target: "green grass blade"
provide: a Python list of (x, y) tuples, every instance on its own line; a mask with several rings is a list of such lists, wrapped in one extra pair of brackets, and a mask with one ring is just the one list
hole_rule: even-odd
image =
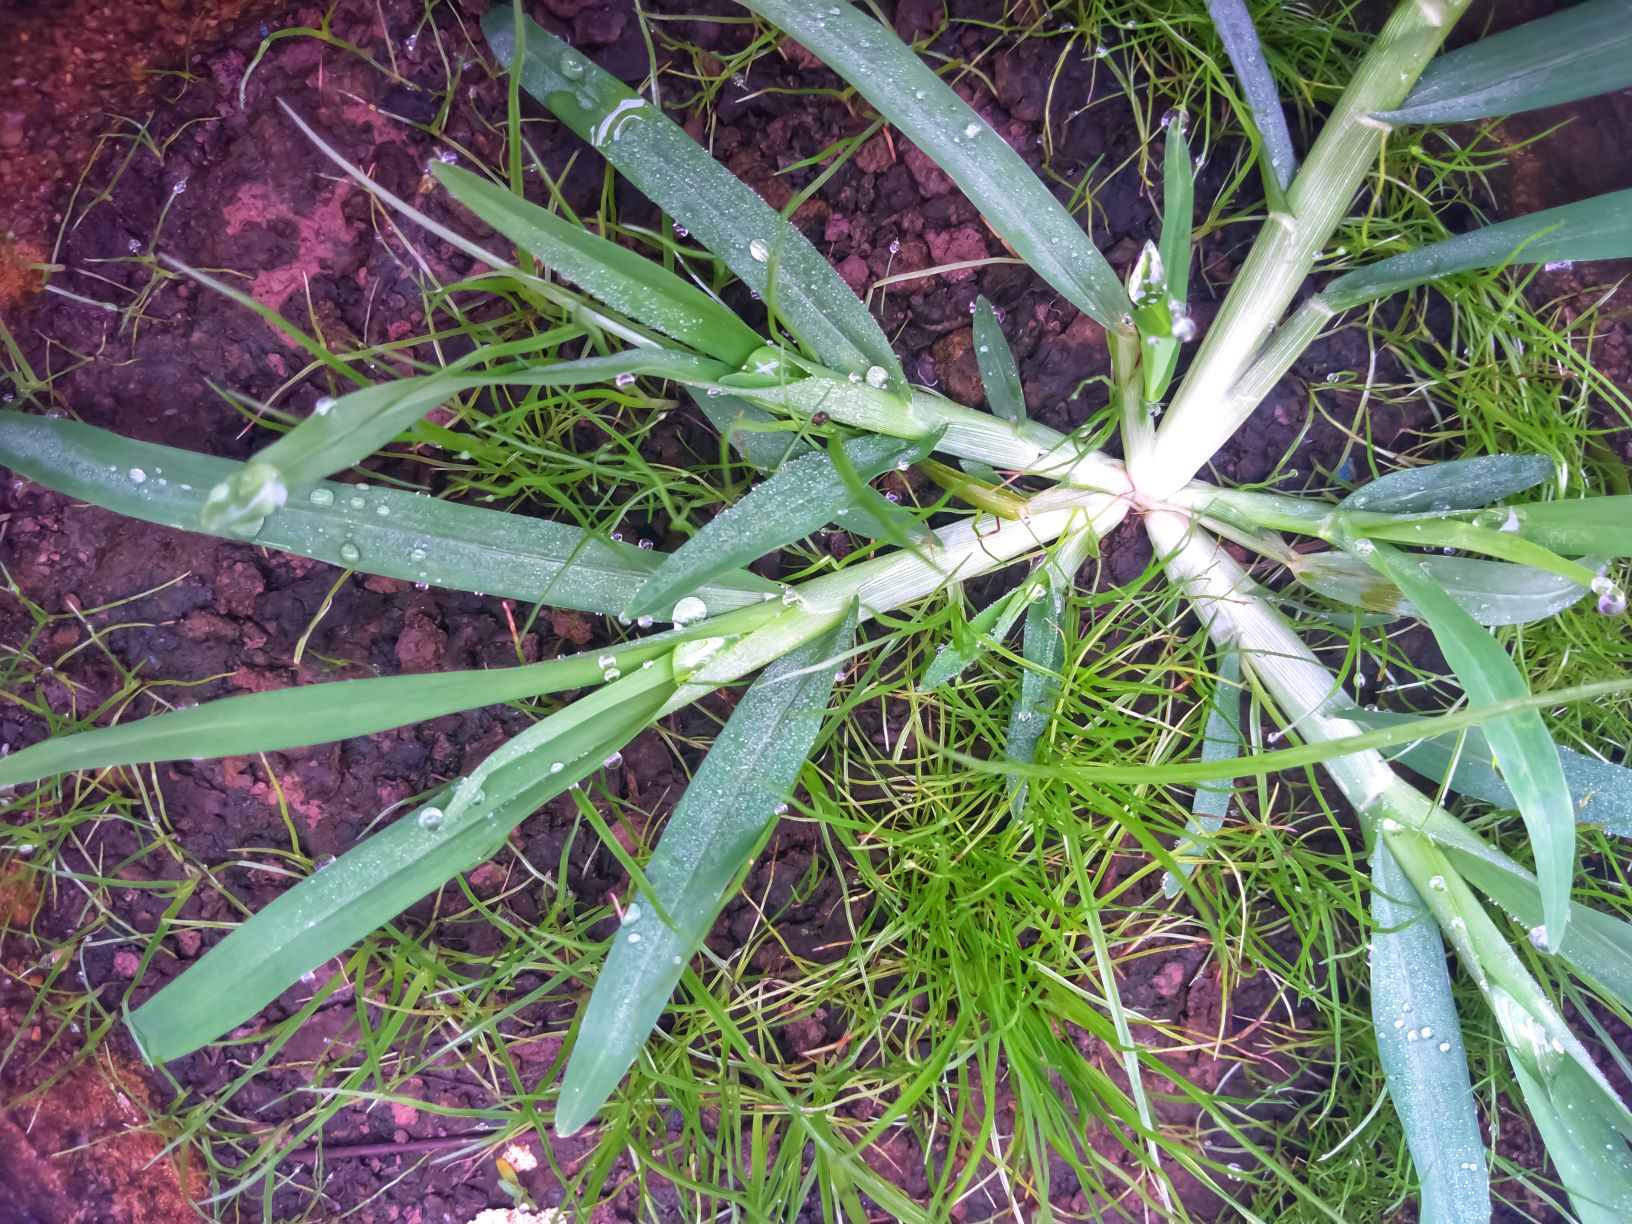
[(1263, 143), (1269, 167), (1269, 175), (1282, 191), (1289, 188), (1296, 170), (1296, 156), (1277, 88), (1244, 0), (1207, 0), (1207, 9), (1244, 93), (1252, 123)]
[(1377, 841), (1371, 857), (1371, 1005), (1377, 1042), (1390, 1097), (1401, 1122), (1421, 1187), (1421, 1219), (1449, 1224), (1470, 1224), (1491, 1219), (1491, 1207), (1485, 1148), (1469, 1077), (1467, 1060), (1440, 932), (1386, 843)]
[(1339, 502), (1339, 508), (1346, 511), (1409, 513), (1480, 508), (1535, 487), (1554, 476), (1556, 469), (1553, 460), (1540, 455), (1491, 455), (1431, 464), (1390, 473), (1360, 487)]
[(1027, 410), (1016, 361), (988, 299), (982, 295), (977, 298), (973, 322), (973, 337), (977, 364), (990, 410), (997, 416), (1018, 423), (1027, 419)]
[(305, 974), (351, 945), (457, 875), (499, 851), (509, 831), (549, 799), (601, 767), (603, 759), (632, 739), (656, 714), (676, 687), (668, 656), (594, 692), (522, 733), (493, 755), (504, 761), (480, 780), (478, 792), (465, 792), (466, 810), (454, 811), (465, 785), (448, 788), (276, 898), (130, 1016), (130, 1024), (147, 1060), (157, 1063), (183, 1057), (243, 1023)]
[(1035, 603), (1044, 601), (1048, 592), (1047, 575), (1038, 572), (1018, 587), (991, 603), (963, 626), (955, 638), (941, 645), (921, 676), (918, 685), (920, 691), (931, 691), (953, 680), (988, 649), (1004, 640), (1022, 613)]
[(723, 362), (739, 366), (765, 341), (724, 305), (699, 288), (652, 261), (520, 197), (502, 185), (458, 167), (436, 162), (432, 173), (464, 207), (556, 273), (611, 308)]
[[(1035, 764), (1045, 734), (1056, 712), (1066, 660), (1067, 637), (1072, 635), (1068, 622), (1069, 597), (1075, 586), (1076, 575), (1096, 545), (1088, 531), (1063, 534), (1060, 543), (1044, 558), (1048, 593), (1028, 605), (1022, 635), (1022, 657), (1026, 664), (1009, 720), (1004, 743), (1005, 758), (1019, 764)], [(1018, 818), (1024, 811), (1029, 784), (1026, 779), (1009, 777), (1011, 812)]]
[(1377, 117), (1393, 123), (1452, 123), (1506, 115), (1598, 95), (1632, 85), (1632, 25), (1625, 0), (1590, 0), (1444, 54), (1432, 61), (1398, 110), (1379, 113)]
[(660, 1017), (689, 958), (693, 954), (781, 804), (791, 792), (821, 730), (837, 667), (854, 638), (857, 612), (853, 607), (842, 623), (770, 665), (744, 695), (688, 786), (644, 872), (652, 894), (632, 898), (585, 1010), (565, 1073), (554, 1122), (557, 1133), (570, 1136), (591, 1120), (623, 1078)]
[(181, 759), (204, 759), (284, 750), (352, 738), (463, 710), (599, 684), (609, 664), (627, 670), (668, 653), (676, 643), (672, 634), (523, 667), (387, 677), (306, 685), (282, 690), (237, 695), (112, 726), (56, 737), (0, 758), (0, 788), (72, 770), (95, 769)]
[[(818, 452), (795, 459), (707, 523), (696, 535), (666, 557), (625, 610), (631, 616), (660, 616), (671, 620), (678, 604), (718, 577), (814, 532), (830, 522), (842, 521), (853, 501), (852, 491), (827, 452)], [(864, 436), (839, 444), (861, 481), (921, 458), (932, 445), (876, 436)]]
[(1632, 495), (1610, 495), (1571, 500), (1528, 504), (1514, 507), (1516, 519), (1512, 529), (1523, 538), (1543, 546), (1560, 555), (1622, 557), (1632, 556)]
[(1632, 255), (1632, 192), (1632, 188), (1526, 215), (1468, 232), (1359, 268), (1336, 279), (1320, 295), (1335, 310), (1344, 310), (1374, 299), (1461, 272), (1515, 264), (1617, 259)]
[[(1233, 759), (1241, 755), (1244, 745), (1241, 727), (1241, 671), (1239, 653), (1232, 649), (1223, 654), (1209, 699), (1200, 757), (1205, 762)], [(1183, 835), (1173, 851), (1176, 871), (1163, 872), (1162, 886), (1163, 896), (1174, 897), (1182, 890), (1182, 880), (1189, 877), (1197, 860), (1206, 854), (1206, 846), (1223, 825), (1235, 787), (1228, 781), (1197, 783), (1191, 813)]]
[[(1493, 719), (1483, 727), (1497, 762), (1513, 793), (1533, 847), (1543, 899), (1547, 937), (1556, 945), (1567, 931), (1570, 882), (1574, 872), (1575, 814), (1556, 748), (1538, 712), (1528, 710)], [(1420, 568), (1416, 557), (1379, 542), (1370, 553), (1373, 564), (1396, 584), (1422, 615), (1469, 699), (1477, 706), (1529, 695), (1528, 685), (1503, 647)]]
[(1181, 120), (1174, 120), (1166, 126), (1163, 171), (1163, 215), (1158, 245), (1170, 298), (1183, 303), (1187, 301), (1192, 254), (1194, 199), (1194, 168)]
[(640, 347), (623, 353), (538, 365), (515, 363), (472, 374), (443, 371), (427, 376), (404, 378), (354, 391), (329, 402), (261, 451), (232, 479), (213, 487), (205, 501), (200, 520), (207, 531), (253, 539), (267, 513), (284, 504), (291, 486), (312, 482), (356, 465), (410, 427), (433, 408), (456, 395), (497, 386), (551, 388), (613, 382), (618, 379), (648, 376), (688, 383), (711, 383), (732, 370), (730, 366), (688, 353)]
[[(1484, 626), (1525, 624), (1548, 618), (1580, 601), (1590, 588), (1571, 579), (1530, 566), (1468, 558), (1426, 555), (1419, 557), (1429, 576), (1465, 611)], [(1402, 592), (1359, 557), (1336, 550), (1299, 555), (1290, 567), (1297, 580), (1325, 597), (1366, 611), (1397, 616), (1418, 616), (1418, 611)]]
[[(599, 537), (573, 526), (441, 501), (410, 492), (339, 483), (322, 482), (293, 488), (283, 509), (267, 514), (255, 544), (382, 576), (591, 612), (618, 614), (663, 561), (662, 555)], [(39, 484), (120, 514), (169, 527), (197, 530), (205, 491), (241, 472), (246, 465), (131, 439), (77, 422), (0, 410), (0, 463)], [(695, 593), (712, 609), (742, 608), (780, 590), (778, 585), (749, 573), (722, 576)]]
[(1006, 141), (925, 64), (893, 31), (849, 4), (813, 4), (805, 0), (742, 0), (744, 6), (777, 25), (849, 82), (867, 101), (946, 172), (1020, 258), (1062, 295), (1107, 328), (1122, 329), (1131, 306), (1120, 280), (1083, 230)]
[(905, 377), (878, 323), (821, 254), (795, 228), (653, 106), (530, 19), (521, 19), (522, 53), (517, 64), (516, 15), (510, 6), (499, 6), (482, 18), (482, 29), (499, 63), (518, 73), (521, 86), (600, 152), (628, 181), (682, 224), (766, 302), (822, 364), (843, 374), (865, 374), (870, 366), (879, 366), (898, 385)]

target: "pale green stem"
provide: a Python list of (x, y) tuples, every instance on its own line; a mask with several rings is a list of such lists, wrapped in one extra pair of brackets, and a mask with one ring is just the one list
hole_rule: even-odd
[(772, 623), (721, 648), (663, 708), (670, 712), (773, 661), (837, 622), (855, 602), (863, 620), (923, 598), (948, 585), (989, 572), (1038, 550), (1068, 532), (1088, 532), (1098, 538), (1117, 527), (1130, 509), (1125, 498), (1060, 490), (1041, 494), (1031, 502), (1031, 514), (1016, 520), (979, 515), (935, 531), (932, 542), (922, 549), (902, 550), (802, 584), (787, 599), (791, 609)]
[(1148, 497), (1159, 500), (1182, 488), (1237, 426), (1218, 415), (1219, 400), (1233, 388), (1265, 337), (1282, 316), (1319, 253), (1345, 215), (1362, 180), (1375, 165), (1377, 150), (1389, 127), (1371, 115), (1398, 106), (1470, 0), (1408, 0), (1395, 10), (1331, 115), (1288, 193), (1287, 212), (1272, 212), (1201, 347), (1158, 432), (1154, 453), (1146, 460), (1136, 459), (1133, 481)]

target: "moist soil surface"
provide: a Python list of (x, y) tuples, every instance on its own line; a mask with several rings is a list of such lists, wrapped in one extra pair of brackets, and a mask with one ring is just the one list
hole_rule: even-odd
[[(483, 62), (474, 23), (486, 4), (339, 0), (323, 38), (281, 32), (323, 25), (324, 10), (304, 4), (81, 3), (0, 7), (9, 94), (0, 106), (0, 182), (12, 219), (0, 279), (0, 310), (36, 376), (33, 405), (144, 439), (242, 460), (271, 436), (234, 411), (219, 389), (305, 411), (323, 387), (285, 385), (305, 357), (253, 312), (153, 266), (155, 252), (226, 275), (263, 304), (339, 346), (399, 340), (424, 328), (419, 270), (359, 190), (343, 183), (278, 108), (285, 101), (385, 186), (451, 226), (486, 236), (433, 189), (426, 167), (456, 146), (487, 162), (501, 155), (506, 89)], [(39, 676), (39, 697), (57, 712), (93, 710), (137, 673), (172, 702), (273, 689), (320, 680), (513, 664), (592, 647), (608, 638), (602, 618), (518, 609), (501, 600), (339, 572), (323, 564), (123, 519), (12, 478), (0, 490), (0, 558), (20, 594), (57, 618), (39, 640), (15, 596), (0, 597), (0, 640), (57, 666)], [(139, 960), (168, 903), (141, 885), (177, 870), (134, 826), (149, 802), (190, 856), (214, 864), (235, 902), (207, 885), (188, 898), (179, 916), (209, 924), (260, 908), (287, 885), (273, 858), (294, 830), (311, 859), (344, 853), (383, 810), (467, 771), (528, 720), (514, 709), (488, 708), (306, 751), (158, 766), (127, 821), (103, 821), (61, 857), (63, 868), (117, 872), (102, 938), (82, 943), (75, 971), (115, 1019), (186, 967), (214, 937), (169, 937), (145, 967)], [(176, 1089), (142, 1064), (119, 1023), (54, 1024), (29, 1009), (43, 971), (27, 934), (58, 943), (90, 920), (81, 893), (35, 881), (13, 861), (0, 896), (7, 910), (0, 1029), (9, 1045), (0, 1080), (0, 1221), (168, 1221), (188, 1218), (184, 1195), (204, 1190), (197, 1169), (177, 1170), (132, 1124)], [(1001, 264), (893, 283), (871, 298), (910, 375), (967, 404), (981, 403), (969, 325), (977, 292), (999, 307), (1038, 418), (1070, 430), (1097, 406), (1105, 362), (1101, 331), (1019, 266)], [(491, 1158), (429, 1163), (478, 1133), (441, 1113), (402, 1105), (343, 1109), (326, 1125), (323, 1176), (294, 1161), (269, 1199), (248, 1195), (215, 1209), (233, 1218), (464, 1221), (507, 1200)], [(1137, 167), (1137, 127), (1103, 64), (1055, 39), (1000, 45), (965, 92), (998, 131), (1036, 164), (1050, 78), (1059, 60), (1052, 125), (1052, 170), (1069, 182), (1093, 166), (1122, 166), (1095, 196), (1094, 238), (1122, 273), (1155, 230), (1155, 208)], [(882, 277), (1006, 252), (945, 176), (902, 139), (878, 135), (796, 212), (795, 220), (861, 293)], [(831, 87), (832, 75), (794, 47), (720, 93), (709, 133), (715, 155), (779, 206), (816, 171), (776, 174), (866, 126), (866, 117), (837, 98), (772, 91)], [(1214, 464), (1224, 480), (1297, 486), (1341, 468), (1357, 393), (1323, 385), (1329, 370), (1366, 372), (1369, 346), (1352, 330), (1314, 349)], [(778, 827), (747, 886), (796, 958), (848, 937), (845, 905), (857, 881), (827, 870), (813, 825), (789, 820)], [(1233, 984), (1227, 1001), (1205, 952), (1187, 945), (1121, 985), (1126, 1005), (1249, 1051), (1278, 994), (1268, 979)], [(1628, 130), (1625, 98), (1503, 170), (1498, 186), (1520, 211), (1629, 184), (1617, 139)], [(312, 1064), (357, 1036), (342, 992), (234, 1099), (234, 1113), (259, 1133), (304, 1113)], [(670, 749), (711, 734), (720, 701), (635, 740), (608, 781), (648, 826), (666, 817), (696, 760)], [(512, 844), (533, 863), (561, 863), (577, 903), (592, 908), (628, 884), (616, 859), (560, 800), (521, 825)], [(646, 73), (647, 49), (630, 4), (545, 0), (532, 14), (630, 82)], [(527, 1007), (513, 1030), (534, 1090), (544, 1087), (582, 991), (573, 987)], [(578, 210), (592, 212), (603, 181), (598, 160), (554, 125), (532, 125), (532, 148)], [(721, 54), (742, 44), (744, 28), (710, 22), (715, 3), (657, 4), (669, 36)], [(253, 1041), (188, 1057), (167, 1068), (184, 1095), (218, 1092), (257, 1052)], [(496, 938), (484, 924), (446, 922), (429, 900), (401, 920), (453, 957), (482, 958)], [(422, 1098), (441, 1109), (493, 1107), (490, 1089), (452, 1061), (423, 1077)], [(1408, 450), (1432, 411), (1413, 400), (1374, 405), (1368, 426), (1378, 447)], [(539, 919), (536, 892), (508, 887), (516, 865), (504, 855), (469, 879), (520, 925)], [(701, 415), (678, 411), (649, 445), (669, 463), (717, 453)], [(1243, 253), (1229, 229), (1201, 243), (1203, 327)], [(1109, 541), (1097, 582), (1128, 582), (1149, 563), (1141, 532), (1126, 528)], [(720, 916), (709, 946), (729, 957), (762, 918), (737, 899)], [(0, 708), (0, 734), (12, 749), (44, 737), (43, 720), (11, 703)], [(906, 1135), (879, 1145), (877, 1167), (900, 1169), (908, 1192), (925, 1156)], [(418, 233), (414, 244), (444, 281), (471, 271), (468, 258)], [(940, 4), (902, 0), (894, 21), (907, 37), (939, 29)], [(825, 1046), (847, 1036), (839, 1015), (786, 1034), (789, 1051)], [(954, 57), (985, 51), (988, 33), (956, 23), (933, 43)], [(1594, 355), (1625, 386), (1626, 332), (1611, 328)], [(311, 998), (314, 983), (292, 990), (240, 1035), (249, 1038)], [(1055, 1178), (1061, 1219), (1098, 1212), (1065, 1175)], [(1229, 1065), (1196, 1053), (1177, 1064), (1198, 1085), (1215, 1085)], [(573, 1168), (594, 1142), (544, 1131), (560, 1164)], [(593, 1220), (634, 1219), (638, 1199), (630, 1189), (608, 1195)], [(1230, 158), (1221, 150), (1199, 171), (1198, 198), (1217, 195)], [(372, 465), (401, 480), (435, 480), (406, 453)], [(653, 208), (620, 185), (619, 212), (634, 223), (661, 223)], [(522, 1181), (541, 1204), (562, 1195), (546, 1163)], [(978, 1190), (965, 1204), (972, 1221), (1008, 1209)], [(957, 17), (996, 19), (1000, 4), (956, 4)], [(660, 521), (649, 529), (661, 548), (679, 544)], [(672, 1190), (664, 1219), (689, 1218)], [(1197, 1186), (1193, 1210), (1220, 1210)], [(1581, 289), (1559, 273), (1549, 295)]]

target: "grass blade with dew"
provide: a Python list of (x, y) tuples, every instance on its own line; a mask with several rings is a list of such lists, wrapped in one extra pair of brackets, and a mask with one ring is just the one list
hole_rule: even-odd
[(854, 638), (858, 616), (854, 605), (840, 624), (771, 664), (742, 697), (683, 794), (644, 872), (649, 891), (631, 899), (580, 1021), (557, 1103), (554, 1125), (557, 1134), (571, 1135), (591, 1120), (623, 1078), (658, 1021), (685, 967), (725, 900), (731, 885), (748, 865), (756, 845), (791, 792), (822, 728), (837, 669)]
[[(1004, 739), (1004, 757), (1011, 762), (1028, 766), (1036, 763), (1043, 738), (1056, 712), (1066, 657), (1069, 596), (1075, 587), (1077, 573), (1096, 547), (1091, 531), (1063, 532), (1059, 543), (1044, 555), (1042, 563), (1046, 576), (1046, 596), (1028, 603), (1022, 634), (1022, 657), (1025, 663)], [(1011, 813), (1017, 817), (1024, 811), (1030, 782), (1026, 778), (1011, 774), (1007, 781)]]
[(1242, 88), (1250, 115), (1250, 125), (1262, 142), (1267, 168), (1265, 178), (1282, 193), (1289, 187), (1296, 171), (1295, 150), (1275, 82), (1246, 4), (1244, 0), (1207, 0), (1207, 9)]
[(1462, 272), (1515, 264), (1538, 264), (1617, 259), (1632, 256), (1632, 191), (1628, 189), (1521, 216), (1423, 246), (1348, 272), (1327, 285), (1319, 296), (1336, 311), (1346, 310), (1368, 301)]
[(1428, 883), (1419, 896), (1428, 905), (1480, 987), (1496, 1019), (1533, 1116), (1572, 1200), (1579, 1221), (1621, 1221), (1632, 1208), (1632, 1164), (1625, 1143), (1632, 1135), (1632, 1116), (1592, 1057), (1445, 854), (1421, 834), (1385, 820), (1382, 834), (1412, 879)]
[(1590, 0), (1451, 51), (1431, 62), (1399, 109), (1377, 113), (1377, 118), (1395, 124), (1461, 122), (1503, 116), (1589, 97), (1632, 86), (1632, 29), (1626, 0)]
[(765, 341), (724, 304), (659, 264), (523, 198), (502, 185), (458, 167), (437, 162), (432, 165), (433, 175), (465, 208), (557, 274), (616, 311), (684, 343), (693, 350), (738, 367)]
[(1371, 855), (1371, 908), (1374, 924), (1370, 940), (1371, 1002), (1374, 1030), (1388, 1091), (1403, 1129), (1420, 1184), (1420, 1217), (1443, 1224), (1472, 1224), (1490, 1219), (1491, 1205), (1486, 1153), (1442, 939), (1435, 922), (1385, 842), (1377, 840)]
[[(595, 613), (619, 614), (663, 560), (663, 556), (563, 524), (438, 500), (417, 493), (352, 484), (320, 482), (293, 488), (284, 508), (268, 513), (253, 543), (366, 573)], [(44, 486), (131, 518), (196, 532), (206, 490), (241, 473), (243, 464), (131, 439), (75, 421), (0, 411), (0, 463)], [(748, 572), (719, 576), (694, 593), (719, 612), (756, 603), (781, 587)]]
[(543, 389), (604, 383), (647, 376), (685, 383), (711, 383), (732, 368), (711, 359), (676, 351), (643, 347), (616, 354), (545, 364), (513, 363), (474, 373), (442, 371), (431, 375), (403, 378), (357, 390), (332, 400), (321, 401), (312, 414), (258, 453), (232, 478), (209, 490), (200, 517), (206, 531), (253, 539), (267, 513), (285, 504), (290, 486), (318, 480), (360, 463), (447, 399), (466, 392), (502, 386)]
[[(1583, 904), (1572, 901), (1570, 926), (1562, 945), (1553, 955), (1625, 1008), (1632, 1009), (1632, 924)], [(1464, 878), (1525, 929), (1533, 929), (1541, 923), (1541, 902), (1534, 875), (1513, 862), (1506, 870), (1485, 856), (1467, 853), (1449, 845), (1442, 848)]]
[(995, 415), (1016, 423), (1026, 420), (1028, 414), (1016, 361), (989, 300), (982, 294), (977, 298), (973, 319), (973, 338), (977, 365), (989, 408)]
[[(1506, 810), (1517, 807), (1512, 791), (1497, 772), (1490, 744), (1477, 726), (1459, 732), (1422, 739), (1393, 754), (1393, 758), (1435, 784), (1463, 796)], [(1609, 762), (1556, 744), (1560, 766), (1575, 802), (1576, 823), (1598, 827), (1613, 835), (1632, 838), (1632, 768)], [(1348, 718), (1366, 728), (1407, 725), (1414, 716), (1384, 711), (1354, 709), (1333, 711), (1334, 716)]]
[(1047, 283), (1107, 329), (1123, 331), (1131, 305), (1114, 271), (1085, 232), (1004, 139), (887, 27), (849, 4), (811, 4), (801, 0), (742, 0), (744, 6), (781, 28), (852, 85), (871, 105), (938, 165), (980, 211), (987, 224)]
[[(1427, 574), (1464, 610), (1483, 626), (1519, 625), (1546, 619), (1582, 600), (1590, 588), (1572, 579), (1530, 566), (1462, 557), (1423, 556), (1419, 559)], [(1381, 577), (1364, 559), (1338, 550), (1296, 554), (1287, 564), (1296, 580), (1329, 599), (1368, 611), (1400, 617), (1419, 615), (1416, 608), (1395, 585)]]
[[(876, 366), (895, 384), (905, 382), (900, 366), (877, 322), (817, 249), (758, 195), (713, 158), (667, 116), (581, 54), (508, 6), (499, 6), (482, 18), (482, 29), (498, 61), (518, 74), (520, 85), (604, 156), (622, 176), (682, 225), (757, 294), (822, 364), (843, 374), (863, 373)], [(518, 57), (518, 28), (523, 42)]]
[(544, 719), (496, 750), (471, 777), (446, 789), (274, 899), (136, 1011), (129, 1020), (146, 1058), (155, 1063), (179, 1058), (218, 1038), (254, 1015), (307, 972), (349, 947), (449, 880), (500, 851), (510, 830), (545, 802), (592, 773), (650, 722), (676, 688), (670, 656), (665, 656)]
[[(1574, 870), (1575, 816), (1568, 785), (1559, 764), (1557, 749), (1538, 712), (1527, 710), (1491, 719), (1484, 730), (1498, 764), (1512, 791), (1534, 852), (1545, 912), (1545, 938), (1556, 944), (1567, 930), (1570, 883)], [(1429, 627), (1469, 700), (1478, 706), (1529, 695), (1529, 688), (1505, 649), (1419, 567), (1419, 558), (1382, 543), (1374, 543), (1368, 556), (1374, 565), (1397, 585)]]
[[(1239, 652), (1233, 649), (1224, 651), (1208, 701), (1208, 710), (1199, 758), (1206, 763), (1240, 757), (1244, 744), (1241, 725), (1241, 672)], [(1171, 899), (1182, 890), (1182, 880), (1190, 875), (1197, 860), (1205, 854), (1207, 845), (1223, 824), (1236, 788), (1229, 782), (1203, 782), (1196, 785), (1190, 817), (1173, 853), (1176, 871), (1163, 872), (1162, 893)]]
[(1341, 501), (1338, 508), (1347, 511), (1408, 513), (1479, 508), (1525, 491), (1555, 476), (1556, 466), (1550, 458), (1537, 455), (1492, 455), (1436, 463), (1389, 473), (1358, 488)]
[[(609, 666), (626, 671), (669, 653), (686, 634), (665, 634), (635, 642), (519, 667), (335, 681), (266, 692), (240, 694), (107, 727), (58, 736), (0, 758), (0, 788), (64, 772), (185, 759), (197, 760), (284, 750), (349, 739), (464, 710), (600, 684)], [(708, 632), (718, 634), (722, 626), (747, 628), (770, 617), (774, 610), (757, 605), (730, 621), (715, 621)]]
[[(703, 526), (691, 539), (665, 558), (624, 611), (631, 616), (659, 616), (675, 620), (691, 620), (706, 614), (707, 601), (695, 593), (715, 578), (807, 536), (831, 522), (842, 521), (854, 499), (850, 486), (828, 452), (817, 452), (793, 460)], [(924, 457), (934, 441), (911, 442), (871, 434), (837, 444), (851, 464), (856, 478), (864, 481)], [(688, 602), (699, 608), (695, 615), (679, 615)]]

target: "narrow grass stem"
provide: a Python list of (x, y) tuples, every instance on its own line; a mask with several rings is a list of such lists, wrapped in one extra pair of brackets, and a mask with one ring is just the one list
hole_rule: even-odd
[(1390, 128), (1372, 113), (1397, 108), (1470, 0), (1408, 0), (1397, 7), (1340, 100), (1289, 191), (1286, 212), (1275, 211), (1251, 251), (1174, 400), (1148, 460), (1135, 457), (1134, 482), (1149, 496), (1160, 499), (1183, 487), (1239, 424), (1218, 412), (1218, 401), (1233, 388), (1266, 335), (1283, 314), (1323, 246), (1347, 212), (1357, 187), (1375, 163), (1376, 149)]

